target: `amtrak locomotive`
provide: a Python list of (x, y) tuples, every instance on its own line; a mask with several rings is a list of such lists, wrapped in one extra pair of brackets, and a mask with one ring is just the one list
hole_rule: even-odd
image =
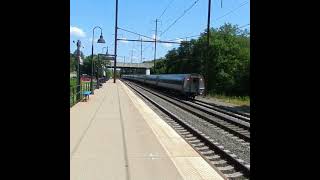
[(205, 89), (204, 84), (204, 80), (202, 76), (198, 74), (160, 74), (158, 75), (123, 75), (122, 78), (125, 79), (139, 82), (171, 90), (173, 90), (182, 94), (188, 97), (194, 98), (195, 96), (203, 94)]

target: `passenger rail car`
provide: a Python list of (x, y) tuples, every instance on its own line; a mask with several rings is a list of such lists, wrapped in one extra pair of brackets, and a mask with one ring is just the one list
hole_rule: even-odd
[(193, 98), (198, 95), (202, 95), (203, 94), (205, 89), (204, 84), (204, 80), (202, 76), (198, 74), (162, 74), (158, 75), (123, 75), (122, 78), (125, 79), (139, 82), (159, 87), (176, 91), (188, 97), (192, 97)]

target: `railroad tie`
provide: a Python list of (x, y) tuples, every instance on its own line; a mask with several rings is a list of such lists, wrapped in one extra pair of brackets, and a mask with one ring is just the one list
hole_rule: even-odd
[(229, 174), (225, 174), (226, 177), (229, 178), (237, 178), (243, 176), (243, 174), (239, 172), (234, 172), (236, 173)]
[(207, 151), (209, 148), (207, 146), (204, 146), (200, 147), (195, 147), (196, 149), (202, 152), (203, 151)]
[(222, 166), (222, 165), (227, 163), (228, 162), (224, 160), (220, 160), (218, 161), (211, 161), (212, 164), (216, 166)]
[(213, 155), (214, 153), (214, 151), (210, 150), (209, 151), (201, 152), (201, 154), (206, 155)]
[(189, 142), (193, 144), (195, 143), (199, 143), (202, 142), (198, 139), (194, 139), (196, 140), (190, 140)]
[(217, 167), (219, 171), (220, 170), (222, 173), (227, 174), (231, 174), (236, 172), (233, 166), (228, 165), (226, 166)]
[(195, 147), (201, 147), (205, 145), (204, 143), (190, 143)]
[(207, 159), (211, 161), (220, 159), (220, 156), (218, 155), (209, 155), (211, 156), (206, 156)]
[(196, 140), (197, 138), (193, 136), (191, 137), (186, 137), (185, 139), (189, 141), (190, 140)]

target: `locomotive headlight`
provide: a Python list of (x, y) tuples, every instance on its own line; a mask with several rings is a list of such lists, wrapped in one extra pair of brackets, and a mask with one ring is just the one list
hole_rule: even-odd
[(202, 81), (202, 78), (200, 78), (200, 81)]

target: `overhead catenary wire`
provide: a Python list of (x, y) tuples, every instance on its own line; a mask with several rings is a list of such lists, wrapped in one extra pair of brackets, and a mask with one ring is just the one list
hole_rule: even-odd
[(239, 9), (245, 5), (249, 3), (249, 1), (245, 1), (245, 2), (236, 7), (237, 8), (232, 9), (225, 14), (215, 19), (215, 21), (217, 21), (225, 17), (230, 14)]
[(250, 23), (239, 27), (239, 29), (249, 26), (250, 26)]
[(189, 11), (200, 1), (198, 0), (196, 0), (192, 5), (185, 10), (184, 11), (177, 19), (164, 30), (160, 35), (161, 36), (162, 35), (170, 29), (174, 24), (178, 22), (178, 20), (179, 20)]
[(154, 38), (143, 35), (135, 32), (131, 31), (118, 27), (118, 29), (128, 32), (134, 34), (144, 37), (151, 39), (155, 39)]
[[(194, 36), (189, 36), (177, 38), (171, 39), (166, 41), (173, 41), (181, 39), (191, 38), (195, 37), (199, 37), (202, 35), (192, 35)], [(239, 29), (249, 26), (250, 26), (250, 24), (246, 24), (244, 25), (239, 27)], [(144, 52), (147, 48), (151, 47), (152, 44), (151, 44), (147, 46), (142, 50)]]
[(171, 0), (162, 13), (158, 18), (158, 19), (162, 19), (161, 18), (169, 7), (173, 2), (175, 0)]
[[(176, 38), (168, 40), (166, 41), (176, 41), (180, 39), (183, 39), (196, 37), (200, 37), (202, 35), (194, 35), (185, 37), (177, 38)], [(142, 51), (145, 52), (145, 50), (153, 46), (150, 46), (154, 44), (149, 44), (149, 45), (145, 47)]]
[[(185, 16), (187, 12), (191, 10), (198, 2), (200, 0), (195, 0), (194, 3), (185, 10), (184, 11), (181, 15), (170, 24), (159, 36), (161, 36), (164, 34), (174, 25), (184, 16)], [(246, 2), (243, 2), (238, 6), (237, 7), (232, 9), (223, 15), (213, 20), (217, 21), (225, 17), (239, 9), (249, 3), (249, 1), (244, 1)], [(199, 37), (202, 35), (192, 35), (194, 36), (189, 36), (185, 37), (172, 39), (168, 40), (169, 41), (185, 40), (186, 38)], [(159, 17), (160, 18), (161, 18), (171, 4), (172, 4), (173, 0), (169, 2), (169, 3), (162, 13)], [(250, 26), (250, 24), (246, 24), (244, 25), (239, 27), (239, 29), (249, 26)], [(151, 47), (152, 44), (151, 44), (148, 46), (144, 47), (143, 51), (144, 51), (150, 47)], [(222, 6), (222, 0), (220, 0), (221, 2), (221, 8)]]
[(198, 37), (202, 35), (192, 35), (194, 36), (190, 36), (178, 38), (168, 40), (168, 41), (172, 41), (181, 39), (185, 39), (194, 37)]
[[(168, 40), (166, 41), (172, 41), (185, 39), (190, 38), (196, 37), (200, 37), (202, 35), (193, 35), (191, 36), (181, 37)], [(240, 29), (245, 27), (250, 26), (250, 23), (243, 25), (237, 28), (239, 28)]]
[[(193, 35), (191, 36), (181, 37), (168, 40), (166, 41), (173, 41), (182, 40), (183, 42), (184, 39), (196, 37), (200, 37), (202, 35)], [(239, 27), (239, 29), (249, 26), (250, 26), (250, 22), (249, 24), (246, 24)], [(144, 52), (146, 49), (150, 48), (152, 44), (149, 44), (149, 45), (145, 47), (142, 51)]]
[[(176, 20), (165, 29), (165, 31), (163, 31), (160, 35), (160, 36), (164, 34), (166, 32), (176, 23), (189, 11), (200, 1), (198, 0), (196, 0), (193, 4), (186, 9), (184, 11)], [(171, 0), (173, 1), (170, 1), (168, 5), (166, 7), (162, 13), (159, 17), (159, 19), (161, 18), (168, 8), (172, 3), (175, 0)], [(150, 47), (151, 47), (152, 44), (149, 44), (151, 45), (147, 46), (142, 50), (143, 52)], [(195, 36), (191, 36), (190, 37), (186, 37), (184, 38), (197, 37)], [(141, 35), (137, 33), (136, 33), (134, 34)], [(135, 32), (130, 32), (133, 33)], [(198, 34), (197, 36), (199, 36)], [(148, 38), (150, 38), (149, 36)], [(155, 39), (154, 37), (153, 39)], [(174, 40), (176, 40), (175, 38)], [(171, 39), (170, 41), (172, 41)]]

